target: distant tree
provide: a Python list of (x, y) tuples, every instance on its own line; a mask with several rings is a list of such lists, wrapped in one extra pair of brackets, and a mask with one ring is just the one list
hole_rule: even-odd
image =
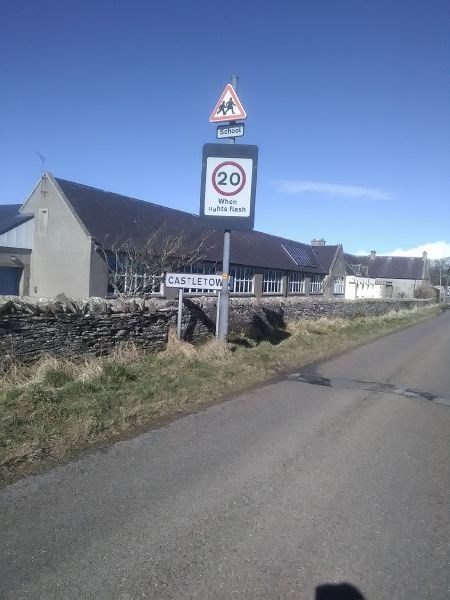
[(430, 260), (430, 281), (432, 285), (441, 286), (450, 286), (450, 257), (444, 257), (446, 258), (434, 259)]
[(185, 232), (172, 232), (163, 225), (144, 239), (135, 240), (132, 236), (122, 240), (115, 240), (110, 242), (107, 238), (99, 250), (105, 261), (105, 267), (107, 271), (109, 292), (119, 296), (147, 297), (159, 291), (165, 272), (185, 270), (204, 259), (206, 255), (206, 250), (212, 247), (210, 242), (213, 232), (208, 230), (201, 234), (188, 236)]

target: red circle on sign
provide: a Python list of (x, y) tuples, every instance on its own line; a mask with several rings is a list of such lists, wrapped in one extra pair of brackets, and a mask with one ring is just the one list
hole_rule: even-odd
[[(214, 170), (212, 174), (212, 184), (215, 190), (220, 194), (226, 196), (232, 196), (237, 194), (242, 191), (246, 183), (246, 175), (244, 170), (241, 165), (233, 161), (226, 161), (219, 164)], [(228, 165), (236, 167), (239, 171), (241, 175), (241, 183), (238, 188), (230, 192), (226, 192), (219, 188), (216, 183), (216, 176), (219, 170), (220, 169)]]

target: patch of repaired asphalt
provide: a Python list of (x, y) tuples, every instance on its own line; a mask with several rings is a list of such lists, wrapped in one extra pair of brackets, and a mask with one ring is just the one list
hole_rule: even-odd
[(337, 389), (361, 390), (385, 393), (404, 396), (411, 398), (431, 401), (450, 406), (450, 398), (439, 397), (431, 393), (425, 391), (415, 390), (398, 386), (392, 384), (351, 379), (341, 378), (328, 378), (320, 376), (316, 374), (300, 373), (294, 373), (287, 377), (288, 380)]

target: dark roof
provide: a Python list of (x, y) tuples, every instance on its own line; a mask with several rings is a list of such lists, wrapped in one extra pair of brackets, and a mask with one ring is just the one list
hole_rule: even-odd
[[(358, 264), (367, 269), (369, 277), (377, 279), (423, 279), (424, 269), (424, 259), (420, 257), (406, 257), (376, 256), (372, 258), (371, 256), (358, 256), (346, 254), (345, 257), (347, 263), (352, 266)], [(355, 273), (361, 275), (361, 273)]]
[(347, 253), (344, 253), (344, 260), (350, 264), (359, 264), (361, 256), (351, 254)]
[(317, 246), (312, 246), (312, 249), (317, 258), (326, 271), (329, 272), (337, 251), (338, 247), (337, 245), (319, 245)]
[(360, 260), (362, 256), (347, 254), (349, 253), (344, 253), (344, 257), (346, 270), (346, 274), (352, 276), (357, 276), (368, 277), (368, 269), (366, 266), (362, 265)]
[[(57, 183), (82, 223), (91, 236), (106, 249), (111, 249), (111, 245), (132, 238), (134, 242), (145, 241), (154, 232), (163, 228), (165, 235), (184, 235), (183, 243), (189, 246), (196, 243), (207, 232), (198, 216), (189, 213), (72, 182), (56, 178)], [(257, 231), (232, 231), (231, 240), (230, 262), (236, 264), (286, 270), (300, 270), (312, 273), (321, 273), (325, 272), (308, 245)], [(213, 231), (205, 244), (205, 260), (222, 262), (223, 236), (222, 231)], [(282, 246), (289, 246), (305, 253), (309, 258), (310, 265), (299, 265)]]
[[(232, 263), (277, 269), (300, 271), (308, 273), (325, 273), (324, 269), (317, 261), (311, 251), (310, 246), (284, 238), (257, 231), (233, 231), (231, 235), (231, 254), (230, 259)], [(295, 248), (303, 254), (311, 257), (310, 264), (300, 263), (293, 259), (290, 254), (286, 251), (286, 247)], [(221, 244), (218, 247), (221, 253), (222, 246)], [(221, 256), (216, 260), (221, 260)]]
[(424, 262), (422, 258), (414, 257), (402, 257), (376, 256), (375, 258), (367, 257), (363, 257), (362, 263), (368, 267), (369, 276), (374, 278), (403, 279), (423, 279)]
[(19, 211), (22, 205), (18, 204), (14, 204), (10, 205), (0, 205), (0, 235), (27, 221), (32, 218), (33, 218), (33, 214), (21, 214)]
[(134, 241), (146, 240), (151, 233), (163, 227), (170, 233), (190, 232), (198, 234), (199, 226), (194, 215), (181, 211), (169, 208), (84, 185), (56, 178), (61, 189), (90, 235), (99, 243), (107, 245), (117, 242), (123, 241), (132, 237)]

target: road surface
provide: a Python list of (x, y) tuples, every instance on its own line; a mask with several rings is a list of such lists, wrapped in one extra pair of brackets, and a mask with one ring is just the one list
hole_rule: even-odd
[[(450, 391), (450, 310), (439, 316), (307, 370), (182, 419), (160, 429), (123, 442), (42, 475), (27, 478), (0, 491), (0, 599), (108, 599), (128, 600), (147, 599), (358, 600), (448, 600), (448, 546)], [(347, 595), (338, 595), (335, 588), (319, 587), (340, 581), (353, 585)]]

